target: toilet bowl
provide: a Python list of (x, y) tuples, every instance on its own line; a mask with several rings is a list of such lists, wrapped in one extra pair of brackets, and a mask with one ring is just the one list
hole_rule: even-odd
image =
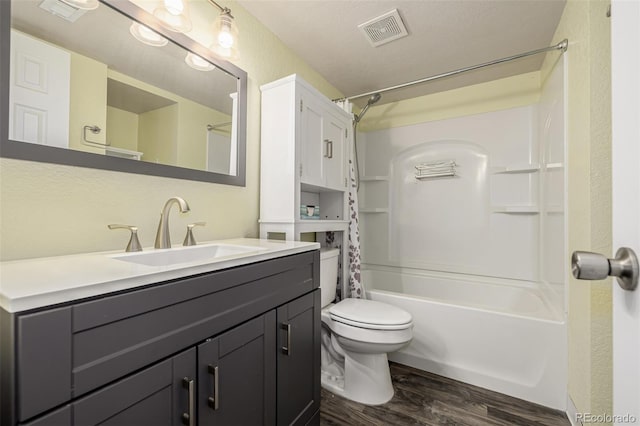
[(366, 404), (373, 405), (383, 404), (390, 400), (394, 393), (391, 381), (387, 357), (387, 353), (399, 350), (411, 341), (413, 324), (410, 313), (391, 305), (364, 299), (346, 299), (334, 304), (338, 267), (337, 263), (338, 249), (321, 250), (321, 271), (320, 275), (322, 308), (322, 350), (321, 383), (324, 388), (347, 399)]

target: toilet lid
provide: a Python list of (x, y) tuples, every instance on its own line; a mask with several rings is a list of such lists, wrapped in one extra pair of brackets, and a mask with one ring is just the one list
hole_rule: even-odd
[(364, 328), (375, 329), (393, 329), (406, 328), (410, 326), (412, 322), (412, 316), (407, 312), (394, 306), (380, 302), (362, 299), (354, 299), (350, 298), (342, 301), (330, 307), (329, 312), (333, 320)]

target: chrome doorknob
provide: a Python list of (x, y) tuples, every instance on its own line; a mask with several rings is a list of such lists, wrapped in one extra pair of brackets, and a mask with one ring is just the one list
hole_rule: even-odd
[(625, 290), (632, 291), (636, 289), (638, 282), (639, 270), (639, 266), (637, 258), (633, 250), (629, 248), (623, 247), (617, 251), (615, 259), (608, 259), (603, 255), (596, 253), (579, 251), (575, 251), (572, 255), (571, 263), (572, 265), (572, 272), (575, 278), (585, 280), (598, 280), (606, 278), (608, 276), (615, 276), (621, 288)]

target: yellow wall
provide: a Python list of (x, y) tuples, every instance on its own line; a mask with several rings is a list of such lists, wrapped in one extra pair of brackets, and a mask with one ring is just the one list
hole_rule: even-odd
[(178, 156), (176, 142), (178, 134), (178, 104), (172, 104), (172, 105), (143, 113), (138, 115), (139, 122), (138, 139), (138, 150), (143, 152), (142, 160), (162, 164), (176, 164)]
[(424, 122), (487, 112), (527, 105), (538, 102), (540, 97), (540, 73), (536, 71), (520, 75), (437, 93), (377, 106), (371, 107), (359, 125), (358, 130), (364, 132), (410, 125)]
[(126, 149), (133, 151), (138, 151), (138, 115), (127, 111), (109, 106), (107, 106), (107, 141), (111, 146)]
[(231, 116), (193, 102), (181, 102), (179, 105), (178, 151), (177, 165), (184, 167), (194, 168), (202, 170), (206, 170), (207, 140), (207, 124), (213, 125), (231, 121)]
[[(169, 129), (166, 127), (167, 123), (158, 122), (160, 127), (167, 130), (176, 138), (172, 141), (167, 139), (168, 133), (162, 136), (162, 146), (153, 146), (153, 139), (146, 139), (140, 142), (138, 150), (144, 152), (142, 160), (177, 165), (183, 167), (206, 170), (206, 154), (207, 124), (216, 124), (231, 121), (231, 116), (177, 95), (173, 93), (138, 80), (113, 70), (109, 69), (107, 74), (110, 78), (176, 102), (176, 108), (170, 108), (163, 111), (173, 111), (177, 117), (170, 117), (164, 116), (163, 120), (168, 119), (177, 127)], [(150, 114), (146, 112), (145, 129), (141, 134), (148, 135), (152, 130), (150, 117), (161, 117), (156, 113)]]
[[(575, 250), (589, 250), (612, 255), (611, 238), (611, 121), (610, 86), (610, 20), (605, 16), (609, 1), (582, 1), (572, 0), (567, 3), (553, 42), (567, 38), (570, 42), (567, 57), (569, 66), (568, 85), (568, 225), (569, 240), (567, 258)], [(612, 329), (611, 280), (592, 282), (574, 280), (569, 273), (568, 326), (569, 375), (568, 384), (569, 394), (579, 412), (612, 414)], [(547, 60), (541, 74), (546, 75), (552, 64)]]
[[(188, 223), (200, 220), (207, 221), (208, 225), (198, 231), (197, 239), (203, 241), (214, 239), (258, 235), (260, 110), (260, 85), (296, 72), (332, 99), (343, 95), (280, 42), (278, 38), (235, 2), (220, 2), (231, 8), (240, 28), (241, 57), (236, 64), (248, 72), (247, 172), (246, 187), (239, 187), (105, 171), (0, 158), (1, 221), (0, 226), (0, 259), (5, 260), (105, 250), (123, 250), (128, 238), (124, 232), (109, 231), (106, 226), (109, 222), (138, 225), (141, 242), (145, 247), (153, 244), (160, 209), (168, 198), (175, 195), (184, 197), (191, 205), (191, 212), (184, 215), (173, 212), (170, 225), (173, 241), (181, 241)], [(205, 2), (193, 2), (192, 11), (203, 21), (195, 23), (201, 32), (207, 31), (216, 13), (213, 7)]]
[(70, 111), (69, 118), (69, 148), (90, 152), (105, 152), (102, 148), (88, 146), (82, 143), (83, 133), (83, 127), (96, 125), (103, 130), (97, 136), (87, 130), (87, 140), (104, 143), (107, 136), (106, 124), (107, 116), (106, 104), (107, 88), (107, 69), (106, 65), (94, 60), (70, 51), (71, 57)]

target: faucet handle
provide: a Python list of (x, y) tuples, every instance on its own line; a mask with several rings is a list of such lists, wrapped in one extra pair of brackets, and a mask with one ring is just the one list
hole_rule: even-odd
[(133, 252), (142, 251), (142, 247), (139, 241), (137, 233), (138, 229), (136, 226), (119, 224), (109, 224), (108, 228), (112, 230), (117, 229), (128, 229), (131, 233), (130, 239), (127, 246), (125, 250), (127, 252)]
[(187, 225), (187, 233), (184, 240), (183, 245), (184, 246), (192, 246), (197, 244), (193, 235), (193, 228), (196, 226), (205, 226), (207, 222), (196, 222)]

